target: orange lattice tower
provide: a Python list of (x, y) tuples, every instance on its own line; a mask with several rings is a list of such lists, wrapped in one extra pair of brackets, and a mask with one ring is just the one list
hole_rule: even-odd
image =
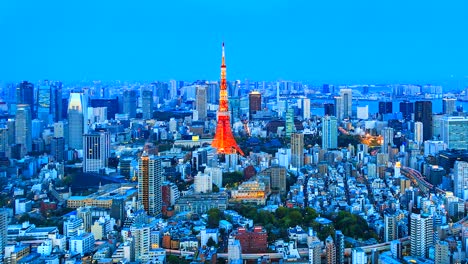
[(234, 138), (231, 128), (230, 119), (230, 115), (228, 107), (228, 98), (226, 76), (226, 69), (224, 47), (224, 42), (222, 45), (222, 53), (221, 76), (220, 91), (219, 108), (217, 114), (217, 124), (215, 136), (212, 143), (212, 146), (217, 149), (217, 154), (233, 154), (237, 152), (242, 155), (245, 155), (237, 144)]

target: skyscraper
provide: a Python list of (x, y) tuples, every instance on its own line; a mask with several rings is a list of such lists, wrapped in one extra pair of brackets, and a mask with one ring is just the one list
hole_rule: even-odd
[(256, 112), (261, 110), (262, 102), (262, 100), (261, 93), (257, 91), (251, 91), (253, 92), (249, 93), (249, 116), (251, 120), (254, 113), (255, 114)]
[(384, 114), (388, 114), (393, 113), (393, 111), (392, 102), (386, 102), (380, 101), (378, 105), (379, 109), (378, 108), (378, 113), (382, 115)]
[(294, 115), (294, 109), (291, 107), (287, 107), (286, 113), (285, 128), (285, 136), (288, 138), (290, 138), (292, 134), (295, 130)]
[(406, 101), (402, 101), (404, 102), (400, 102), (399, 107), (400, 111), (405, 119), (407, 120), (411, 120), (411, 117), (414, 112), (414, 103), (412, 102)]
[(293, 133), (291, 136), (291, 165), (294, 167), (299, 169), (303, 167), (304, 163), (304, 134), (300, 133)]
[(38, 119), (42, 120), (46, 125), (51, 124), (53, 119), (51, 113), (51, 99), (52, 101), (51, 94), (51, 86), (50, 86), (48, 81), (46, 80), (45, 82), (40, 85), (38, 89), (37, 107), (37, 113)]
[(161, 159), (157, 157), (153, 156), (149, 156), (145, 151), (140, 158), (138, 164), (139, 168), (138, 175), (138, 197), (144, 208), (147, 213), (152, 216), (157, 216), (161, 214), (162, 204), (162, 193), (161, 189), (162, 183), (162, 170)]
[(7, 233), (8, 225), (8, 212), (6, 208), (0, 208), (0, 259), (3, 260), (4, 255), (5, 247), (8, 241), (7, 238), (8, 231)]
[(34, 86), (33, 84), (26, 81), (22, 81), (24, 82), (19, 83), (16, 89), (16, 96), (17, 104), (26, 104), (30, 106), (31, 116), (34, 117), (34, 90)]
[(460, 116), (444, 116), (441, 120), (441, 140), (447, 144), (447, 148), (452, 149), (461, 149), (468, 150), (468, 118)]
[(424, 142), (423, 137), (423, 129), (424, 127), (422, 122), (415, 122), (414, 125), (414, 141), (418, 143), (420, 145)]
[(338, 130), (337, 125), (337, 118), (333, 116), (326, 116), (322, 118), (322, 149), (335, 149), (338, 147), (337, 142), (337, 134)]
[(411, 256), (428, 257), (429, 249), (433, 244), (433, 219), (432, 215), (411, 213), (410, 220), (411, 231), (410, 234), (411, 252)]
[(450, 263), (450, 257), (451, 253), (449, 247), (449, 245), (447, 241), (437, 241), (437, 243), (435, 245), (435, 264), (439, 264)]
[(199, 120), (205, 120), (207, 117), (207, 103), (208, 105), (207, 96), (207, 87), (203, 85), (197, 85), (196, 92), (196, 109), (198, 113), (198, 116)]
[(135, 90), (125, 90), (123, 93), (123, 112), (124, 114), (128, 114), (129, 118), (134, 118), (136, 117), (137, 99), (137, 94)]
[(69, 138), (68, 142), (70, 148), (75, 149), (83, 149), (83, 133), (85, 133), (84, 126), (85, 122), (84, 111), (84, 106), (82, 101), (83, 95), (82, 93), (70, 93), (69, 103), (68, 108), (69, 134)]
[(454, 195), (460, 198), (465, 199), (464, 195), (464, 191), (468, 186), (468, 162), (462, 161), (455, 161), (454, 168), (453, 180), (454, 182)]
[(21, 104), (17, 106), (15, 129), (15, 140), (16, 144), (21, 144), (22, 151), (23, 155), (32, 150), (32, 126), (31, 113), (31, 109), (30, 105), (26, 104)]
[(456, 99), (454, 98), (444, 98), (443, 101), (443, 113), (446, 114), (454, 114), (452, 113), (456, 111)]
[(310, 100), (309, 98), (305, 98), (303, 99), (302, 100), (302, 107), (303, 119), (310, 119), (311, 115), (310, 108)]
[(338, 96), (335, 96), (334, 99), (334, 104), (335, 108), (334, 113), (338, 120), (342, 120), (344, 115), (343, 108), (343, 101), (342, 97)]
[(324, 115), (336, 116), (335, 113), (335, 105), (332, 103), (325, 103), (323, 104), (324, 110)]
[(342, 99), (342, 107), (343, 119), (352, 117), (352, 90), (350, 89), (341, 89), (340, 92), (340, 96)]
[(64, 159), (65, 142), (63, 137), (53, 137), (51, 140), (51, 147), (50, 145), (51, 156), (55, 158), (53, 159), (58, 162), (62, 162)]
[(221, 76), (220, 89), (220, 93), (219, 108), (217, 114), (217, 123), (215, 136), (212, 142), (212, 147), (216, 148), (218, 154), (233, 154), (237, 152), (244, 156), (243, 152), (237, 144), (235, 140), (231, 129), (230, 114), (228, 107), (227, 80), (226, 82), (226, 69), (224, 49), (224, 44), (223, 42), (222, 51)]
[(383, 153), (388, 153), (389, 148), (391, 148), (392, 147), (394, 143), (393, 144), (394, 133), (394, 129), (389, 127), (384, 127), (381, 132), (383, 137), (382, 152)]
[(108, 159), (110, 155), (110, 134), (106, 131), (101, 131), (99, 132), (94, 132), (87, 134), (83, 135), (83, 172), (99, 172), (100, 169), (107, 167), (108, 163)]
[(424, 141), (433, 139), (432, 138), (433, 129), (432, 126), (433, 126), (432, 121), (432, 102), (430, 101), (416, 101), (415, 104), (415, 121), (418, 121), (423, 123), (424, 130), (423, 131), (423, 139)]
[(142, 115), (143, 119), (152, 119), (153, 117), (153, 91), (151, 90), (143, 90), (142, 93)]

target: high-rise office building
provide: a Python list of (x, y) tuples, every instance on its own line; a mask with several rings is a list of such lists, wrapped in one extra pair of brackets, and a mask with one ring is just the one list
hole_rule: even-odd
[(322, 149), (335, 149), (338, 147), (337, 142), (338, 135), (337, 118), (333, 116), (326, 116), (322, 118)]
[(37, 107), (37, 115), (38, 119), (42, 120), (45, 125), (51, 124), (53, 120), (51, 112), (52, 103), (51, 88), (48, 81), (43, 82), (40, 86), (39, 84), (38, 90)]
[(277, 165), (273, 165), (260, 172), (259, 175), (263, 175), (271, 177), (270, 178), (270, 185), (272, 190), (278, 191), (281, 193), (286, 193), (286, 184), (287, 170), (285, 167)]
[(152, 119), (153, 117), (153, 106), (154, 108), (153, 99), (153, 91), (151, 90), (143, 90), (142, 93), (142, 115), (143, 119)]
[(447, 143), (447, 148), (452, 149), (459, 149), (468, 150), (468, 118), (460, 116), (444, 116), (441, 120), (441, 139), (446, 145)]
[(401, 103), (400, 101), (399, 107), (400, 111), (405, 119), (407, 120), (411, 120), (411, 117), (414, 112), (414, 103), (412, 102), (406, 101), (402, 101)]
[(444, 98), (443, 101), (443, 113), (446, 114), (450, 114), (448, 115), (454, 114), (452, 113), (456, 111), (456, 99), (454, 98)]
[(42, 133), (45, 126), (44, 125), (44, 121), (39, 119), (35, 119), (30, 123), (32, 123), (32, 127), (31, 132), (32, 139), (35, 139), (40, 138)]
[(293, 133), (291, 136), (291, 165), (294, 167), (299, 169), (303, 167), (304, 163), (304, 134), (300, 133)]
[(69, 147), (73, 149), (83, 149), (83, 135), (85, 132), (84, 124), (85, 126), (85, 115), (84, 111), (83, 98), (83, 93), (70, 93), (68, 109), (69, 139), (68, 138)]
[(324, 110), (324, 115), (336, 116), (335, 113), (335, 105), (332, 103), (325, 103), (323, 104)]
[(464, 194), (464, 190), (468, 188), (468, 162), (462, 161), (455, 161), (454, 168), (453, 178), (454, 186), (454, 195), (460, 198), (465, 199)]
[(415, 103), (415, 107), (414, 111), (415, 115), (415, 121), (418, 121), (423, 123), (424, 130), (423, 131), (423, 139), (424, 141), (433, 139), (432, 138), (433, 129), (432, 118), (432, 102), (430, 101), (416, 101)]
[(382, 130), (383, 143), (382, 144), (382, 153), (388, 153), (389, 148), (391, 148), (392, 147), (394, 143), (393, 144), (394, 133), (394, 129), (389, 127), (384, 127)]
[(26, 104), (30, 106), (31, 116), (34, 117), (35, 104), (34, 101), (34, 86), (33, 84), (26, 81), (23, 81), (17, 85), (16, 92), (16, 96), (17, 104)]
[(329, 264), (336, 264), (336, 249), (335, 245), (331, 236), (328, 236), (325, 242), (326, 258), (326, 263)]
[(134, 90), (125, 90), (123, 93), (123, 112), (124, 114), (128, 114), (129, 118), (134, 118), (136, 117), (137, 99), (137, 92)]
[(5, 127), (0, 127), (0, 152), (4, 154), (6, 154), (9, 148), (9, 137), (8, 129), (5, 125)]
[(392, 102), (384, 102), (382, 101), (378, 103), (378, 113), (382, 115), (385, 114), (389, 114), (393, 113), (393, 109)]
[(423, 123), (421, 122), (415, 122), (414, 125), (414, 141), (418, 143), (417, 144), (421, 145), (424, 142), (423, 137)]
[(21, 144), (22, 151), (23, 155), (32, 150), (32, 128), (31, 109), (30, 105), (26, 104), (21, 104), (17, 106), (15, 126), (15, 140), (16, 144)]
[(311, 115), (310, 108), (310, 100), (309, 98), (305, 98), (303, 99), (302, 100), (302, 109), (303, 119), (310, 119)]
[(342, 99), (342, 107), (343, 119), (352, 117), (352, 90), (350, 89), (341, 89), (340, 92), (340, 96)]
[(98, 107), (106, 107), (107, 109), (107, 118), (110, 119), (114, 119), (116, 114), (119, 112), (119, 103), (118, 98), (110, 98), (112, 99), (106, 98), (95, 98), (90, 100), (91, 107), (95, 108)]
[(110, 134), (106, 131), (101, 131), (99, 132), (94, 132), (87, 134), (83, 135), (83, 172), (99, 172), (100, 169), (107, 167), (108, 163), (108, 159), (110, 155)]
[(54, 137), (58, 138), (61, 137), (64, 139), (64, 144), (67, 145), (68, 145), (69, 133), (68, 121), (59, 121), (55, 123), (54, 124)]
[(336, 263), (339, 264), (344, 264), (345, 260), (345, 255), (344, 257), (345, 251), (345, 239), (344, 235), (340, 230), (336, 230), (335, 235), (336, 256)]
[(54, 159), (54, 160), (58, 162), (62, 162), (64, 159), (65, 141), (63, 137), (53, 137), (51, 140), (51, 145), (50, 147), (51, 155)]
[(196, 109), (198, 113), (198, 116), (199, 120), (206, 120), (207, 116), (207, 103), (208, 105), (207, 96), (207, 87), (203, 85), (197, 85), (196, 92)]
[(140, 158), (138, 164), (139, 168), (138, 175), (138, 197), (142, 204), (145, 210), (149, 215), (156, 216), (161, 214), (162, 204), (162, 193), (161, 189), (162, 183), (162, 170), (161, 159), (157, 157), (153, 156), (149, 156), (144, 152)]
[(433, 246), (433, 219), (432, 215), (411, 213), (410, 220), (410, 227), (411, 225), (410, 234), (411, 252), (411, 256), (424, 257), (428, 257), (430, 247)]
[(262, 98), (261, 93), (257, 91), (252, 91), (254, 92), (249, 93), (249, 115), (251, 119), (254, 113), (255, 114), (256, 112), (261, 110), (262, 102)]
[(335, 110), (334, 112), (338, 120), (342, 120), (344, 115), (343, 108), (343, 101), (342, 97), (338, 96), (336, 96), (334, 98), (334, 102)]

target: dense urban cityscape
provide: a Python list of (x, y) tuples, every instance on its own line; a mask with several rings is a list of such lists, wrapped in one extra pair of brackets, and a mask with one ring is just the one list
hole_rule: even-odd
[(0, 245), (4, 263), (323, 263), (331, 264), (340, 263), (466, 263), (468, 248), (468, 226), (466, 215), (466, 200), (468, 196), (468, 118), (464, 110), (468, 89), (455, 89), (427, 84), (347, 85), (278, 81), (229, 80), (226, 75), (229, 53), (226, 57), (222, 44), (220, 80), (132, 82), (102, 81), (64, 83), (51, 80), (2, 83), (0, 137)]

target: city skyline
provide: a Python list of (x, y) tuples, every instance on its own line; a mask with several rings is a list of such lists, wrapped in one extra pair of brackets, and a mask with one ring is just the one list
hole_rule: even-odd
[[(50, 79), (67, 81), (78, 80), (161, 80), (178, 79), (199, 80), (217, 80), (219, 56), (215, 51), (221, 42), (226, 42), (226, 49), (230, 55), (228, 80), (283, 80), (350, 83), (383, 82), (433, 82), (466, 81), (468, 73), (466, 45), (468, 41), (463, 35), (468, 22), (462, 18), (468, 4), (462, 1), (453, 1), (448, 4), (417, 1), (410, 3), (399, 1), (389, 4), (364, 1), (349, 3), (342, 1), (324, 4), (310, 3), (303, 1), (288, 2), (284, 1), (234, 2), (229, 1), (221, 3), (210, 1), (195, 4), (188, 1), (173, 3), (158, 3), (142, 2), (137, 5), (84, 2), (79, 4), (66, 4), (58, 2), (38, 3), (27, 1), (24, 9), (19, 3), (0, 3), (0, 33), (7, 41), (0, 43), (0, 55), (6, 63), (0, 65), (1, 81)], [(19, 12), (23, 15), (21, 20), (14, 19)]]

